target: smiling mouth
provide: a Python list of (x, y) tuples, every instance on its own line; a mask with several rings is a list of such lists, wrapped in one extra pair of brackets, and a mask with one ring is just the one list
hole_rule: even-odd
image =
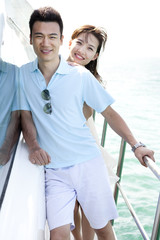
[(75, 57), (80, 60), (84, 60), (84, 58), (80, 55), (76, 53), (75, 52)]
[(44, 54), (49, 54), (52, 50), (42, 50), (40, 51)]

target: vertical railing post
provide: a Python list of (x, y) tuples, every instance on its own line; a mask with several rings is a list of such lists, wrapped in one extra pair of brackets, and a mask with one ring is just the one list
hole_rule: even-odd
[(96, 112), (97, 111), (93, 110), (93, 119), (95, 122), (95, 118)]
[[(119, 156), (118, 162), (116, 175), (119, 177), (119, 181), (118, 182), (122, 181), (121, 180), (122, 173), (124, 160), (125, 153), (126, 147), (126, 141), (125, 143), (124, 139), (121, 139), (121, 143), (120, 147)], [(114, 197), (116, 205), (117, 205), (118, 197), (119, 193), (119, 189), (117, 184), (115, 184), (114, 195)], [(114, 220), (111, 221), (112, 225), (114, 224)]]
[(159, 240), (160, 238), (160, 222), (159, 224), (159, 228), (158, 229), (157, 236), (156, 240)]
[(102, 133), (101, 142), (101, 146), (104, 147), (105, 143), (106, 136), (107, 126), (107, 122), (105, 118), (104, 121)]
[[(121, 180), (122, 173), (123, 167), (124, 159), (126, 147), (126, 141), (125, 143), (124, 139), (121, 140), (120, 150), (118, 164), (117, 168), (117, 172), (116, 174), (119, 178), (119, 183)], [(114, 197), (116, 204), (117, 204), (118, 197), (119, 191), (117, 184), (116, 186), (115, 184)]]
[(155, 217), (153, 226), (151, 240), (159, 240), (160, 238), (160, 193), (159, 196), (157, 206)]

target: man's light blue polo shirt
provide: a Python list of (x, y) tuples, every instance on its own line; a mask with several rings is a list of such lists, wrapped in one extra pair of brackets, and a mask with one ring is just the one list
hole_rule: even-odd
[(0, 60), (0, 146), (1, 146), (4, 140), (7, 128), (10, 120), (11, 114), (12, 111), (17, 110), (18, 106), (16, 105), (18, 104), (16, 100), (15, 95), (17, 90), (17, 86), (16, 79), (17, 79), (16, 74), (18, 74), (18, 67), (15, 66), (15, 65), (5, 62), (1, 59)]
[[(21, 109), (31, 111), (37, 131), (39, 145), (51, 156), (51, 163), (45, 167), (50, 168), (58, 168), (71, 166), (82, 162), (87, 161), (99, 156), (101, 153), (89, 129), (86, 125), (86, 120), (83, 114), (83, 104), (86, 103), (98, 112), (104, 111), (108, 106), (115, 101), (99, 83), (90, 72), (83, 67), (79, 66), (70, 66), (66, 61), (61, 58), (60, 65), (47, 86), (44, 78), (37, 65), (37, 59), (33, 62), (23, 65), (20, 69), (21, 100)], [(47, 101), (46, 101), (41, 97), (41, 93), (46, 87), (49, 91), (51, 96), (52, 114), (46, 114), (43, 110), (43, 108)]]

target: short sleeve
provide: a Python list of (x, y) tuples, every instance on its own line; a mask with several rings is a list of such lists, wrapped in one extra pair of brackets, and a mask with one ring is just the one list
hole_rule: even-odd
[(94, 109), (99, 113), (102, 112), (110, 105), (115, 101), (113, 97), (109, 94), (92, 74), (88, 71), (87, 73), (86, 71), (83, 77), (83, 99), (86, 103), (88, 105)]

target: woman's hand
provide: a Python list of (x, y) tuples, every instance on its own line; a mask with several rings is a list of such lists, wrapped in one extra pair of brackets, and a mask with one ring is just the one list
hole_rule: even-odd
[(144, 161), (144, 157), (147, 156), (153, 160), (155, 163), (154, 155), (154, 151), (149, 149), (145, 147), (138, 147), (135, 151), (134, 153), (136, 157), (140, 162), (143, 166), (147, 167)]

